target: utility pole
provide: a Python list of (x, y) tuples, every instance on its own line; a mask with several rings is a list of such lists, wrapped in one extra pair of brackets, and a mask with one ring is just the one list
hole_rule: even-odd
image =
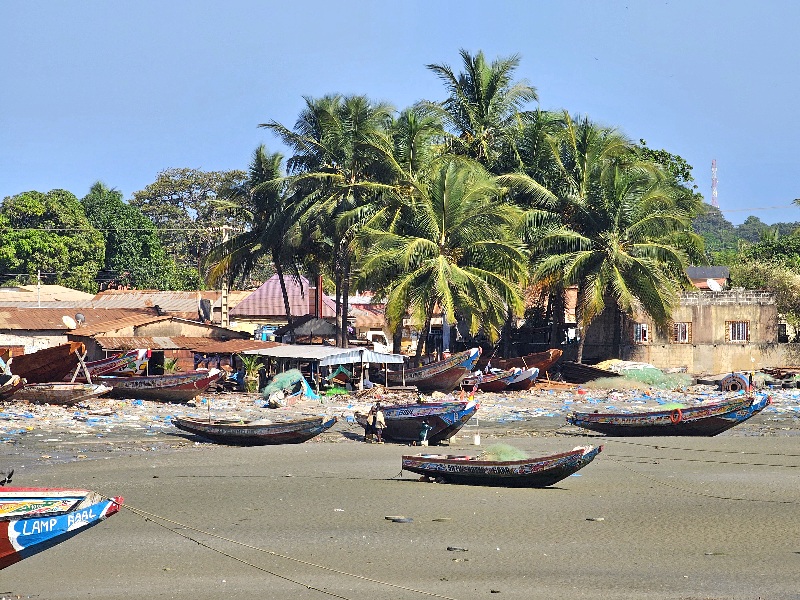
[(41, 307), (40, 291), (41, 289), (41, 271), (37, 269), (37, 307)]
[[(229, 327), (230, 323), (229, 310), (229, 296), (227, 270), (222, 279), (220, 310), (221, 317), (220, 324), (223, 327)], [(222, 241), (224, 245), (228, 240), (228, 232), (234, 228), (227, 225), (222, 226)]]

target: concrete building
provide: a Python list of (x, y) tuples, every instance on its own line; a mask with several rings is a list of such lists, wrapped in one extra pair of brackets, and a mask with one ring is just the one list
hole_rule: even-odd
[(666, 331), (659, 331), (650, 317), (622, 317), (620, 330), (615, 330), (613, 311), (607, 311), (592, 324), (586, 334), (583, 361), (590, 364), (599, 360), (614, 357), (615, 331), (620, 331), (619, 352), (622, 359), (648, 363), (660, 368), (682, 368), (693, 374), (717, 374), (732, 371), (747, 371), (760, 368), (787, 365), (788, 356), (793, 352), (792, 345), (778, 343), (778, 315), (774, 294), (761, 291), (745, 290), (740, 288), (726, 291), (699, 290), (683, 292), (680, 297), (680, 305), (673, 311), (673, 321)]

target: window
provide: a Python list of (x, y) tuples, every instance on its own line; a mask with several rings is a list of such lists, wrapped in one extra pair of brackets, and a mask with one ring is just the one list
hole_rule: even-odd
[(692, 322), (676, 322), (673, 324), (672, 339), (672, 343), (683, 344), (690, 344), (692, 341)]
[(634, 342), (641, 343), (649, 342), (649, 335), (648, 324), (642, 323), (635, 323), (634, 328)]
[(731, 342), (749, 342), (749, 321), (726, 321), (726, 341)]

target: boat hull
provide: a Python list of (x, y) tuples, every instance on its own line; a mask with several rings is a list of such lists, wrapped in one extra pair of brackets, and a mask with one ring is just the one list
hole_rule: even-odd
[(523, 369), (534, 368), (538, 368), (541, 373), (546, 373), (562, 356), (564, 352), (560, 349), (553, 348), (546, 351), (530, 354), (520, 357), (506, 359), (500, 358), (495, 358), (478, 361), (478, 365), (481, 369), (490, 361), (494, 367), (505, 370), (513, 368), (519, 368)]
[[(478, 403), (471, 401), (469, 402), (430, 403), (419, 403), (403, 405), (382, 406), (386, 427), (383, 432), (383, 438), (388, 440), (406, 443), (419, 441), (424, 420), (431, 429), (426, 438), (429, 444), (437, 444), (448, 440), (460, 430), (475, 413), (479, 407)], [(366, 422), (366, 415), (357, 415), (357, 420), (363, 427)]]
[(217, 443), (240, 446), (295, 444), (304, 442), (318, 435), (331, 428), (338, 421), (335, 417), (327, 420), (320, 418), (304, 419), (295, 421), (262, 425), (250, 422), (216, 421), (205, 422), (199, 419), (175, 418), (171, 422), (180, 430), (197, 435)]
[(13, 375), (0, 375), (3, 381), (0, 384), (0, 400), (6, 400), (10, 398), (25, 385), (26, 381), (17, 375), (11, 374)]
[(78, 356), (85, 354), (85, 344), (78, 342), (72, 342), (54, 347), (42, 349), (32, 353), (12, 357), (9, 365), (11, 372), (23, 378), (29, 383), (43, 383), (61, 381), (75, 370), (79, 364)]
[(457, 484), (503, 487), (532, 487), (537, 488), (550, 486), (566, 478), (592, 462), (602, 448), (589, 446), (575, 449), (569, 452), (544, 457), (512, 461), (486, 461), (476, 460), (471, 457), (446, 457), (430, 455), (402, 456), (402, 468), (424, 476), (434, 481)]
[(532, 388), (539, 373), (539, 368), (532, 367), (524, 370), (513, 379), (512, 379), (507, 388), (508, 391), (525, 391)]
[(464, 378), (470, 374), (472, 368), (480, 355), (480, 348), (475, 348), (453, 355), (447, 359), (402, 372), (396, 371), (387, 371), (387, 379), (391, 385), (414, 385), (421, 391), (436, 391), (449, 392), (456, 388)]
[(213, 383), (218, 381), (222, 372), (216, 369), (212, 369), (208, 371), (194, 371), (175, 374), (125, 377), (103, 376), (97, 378), (98, 382), (111, 386), (112, 390), (106, 396), (116, 398), (139, 399), (179, 403), (189, 401), (204, 391)]
[(106, 519), (118, 511), (123, 502), (122, 497), (104, 498), (93, 492), (82, 490), (52, 490), (41, 488), (0, 488), (0, 570), (65, 541)]
[(76, 382), (54, 382), (52, 383), (26, 384), (14, 395), (14, 399), (40, 404), (62, 405), (69, 406), (88, 399), (101, 396), (111, 391), (111, 387), (107, 385)]
[(771, 401), (767, 395), (759, 398), (738, 398), (730, 401), (684, 408), (643, 413), (573, 413), (567, 417), (567, 423), (611, 436), (627, 437), (656, 436), (715, 436), (751, 418), (769, 405)]

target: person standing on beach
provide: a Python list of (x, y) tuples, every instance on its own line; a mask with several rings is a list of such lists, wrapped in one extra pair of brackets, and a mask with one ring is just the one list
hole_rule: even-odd
[(366, 417), (364, 427), (364, 443), (373, 443), (374, 432), (375, 414), (375, 409), (373, 405), (370, 409)]
[(384, 414), (381, 408), (380, 402), (376, 402), (374, 409), (374, 419), (373, 430), (377, 439), (377, 444), (383, 444), (382, 435), (383, 431), (386, 427)]

